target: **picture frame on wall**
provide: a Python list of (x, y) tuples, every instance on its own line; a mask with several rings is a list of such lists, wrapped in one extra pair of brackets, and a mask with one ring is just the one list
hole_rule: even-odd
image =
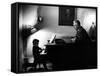
[(16, 2), (11, 4), (11, 72), (18, 73), (26, 73), (43, 72), (62, 71), (68, 70), (97, 69), (97, 7), (81, 6), (68, 5), (52, 4), (29, 3), (20, 2)]
[(59, 25), (62, 26), (72, 26), (73, 25), (73, 21), (75, 18), (75, 8), (70, 6), (69, 8), (68, 6), (66, 7), (62, 6), (64, 7), (59, 7)]

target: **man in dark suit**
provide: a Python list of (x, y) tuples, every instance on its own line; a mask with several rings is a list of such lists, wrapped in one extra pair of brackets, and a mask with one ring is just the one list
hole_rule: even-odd
[(90, 38), (86, 31), (81, 25), (79, 20), (74, 20), (73, 23), (74, 28), (76, 29), (76, 33), (75, 42), (80, 45), (82, 44), (82, 45), (86, 44), (84, 45), (89, 45), (91, 42)]
[(79, 58), (80, 64), (83, 64), (80, 66), (84, 66), (87, 67), (91, 64), (92, 60), (93, 56), (92, 58), (93, 54), (91, 54), (92, 52), (92, 48), (91, 43), (92, 43), (90, 38), (87, 32), (86, 31), (81, 25), (79, 20), (74, 20), (73, 23), (73, 25), (76, 30), (75, 42), (76, 46), (75, 44), (76, 48), (76, 50), (80, 59)]

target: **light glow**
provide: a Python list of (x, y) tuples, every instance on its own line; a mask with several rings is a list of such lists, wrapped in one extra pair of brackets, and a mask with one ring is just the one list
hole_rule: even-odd
[(83, 27), (86, 27), (84, 28), (88, 31), (90, 28), (92, 24), (93, 21), (95, 24), (96, 20), (96, 15), (93, 13), (89, 13), (85, 16), (84, 20), (83, 24), (84, 22)]
[(52, 33), (46, 30), (39, 30), (39, 31), (33, 34), (28, 38), (27, 45), (27, 53), (28, 55), (32, 55), (32, 49), (33, 45), (32, 42), (34, 39), (38, 39), (39, 41), (39, 47), (44, 48), (45, 48), (45, 45), (49, 42), (47, 40), (51, 39)]

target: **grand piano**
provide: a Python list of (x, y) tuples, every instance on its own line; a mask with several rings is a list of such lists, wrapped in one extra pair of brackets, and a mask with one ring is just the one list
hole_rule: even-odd
[(76, 43), (71, 43), (73, 42), (67, 43), (65, 43), (65, 41), (61, 39), (55, 39), (55, 43), (52, 43), (45, 45), (46, 47), (48, 60), (53, 64), (53, 70), (66, 70), (81, 69), (95, 68), (97, 67), (96, 52), (96, 47), (94, 46), (90, 47), (84, 46), (86, 45), (82, 46), (81, 46), (78, 45), (77, 47)]

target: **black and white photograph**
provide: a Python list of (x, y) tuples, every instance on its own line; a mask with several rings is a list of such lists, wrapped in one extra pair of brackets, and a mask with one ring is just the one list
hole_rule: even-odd
[(97, 7), (82, 6), (64, 5), (43, 4), (29, 3), (15, 3), (13, 4), (12, 5), (12, 21), (12, 39), (11, 66), (11, 71), (17, 73), (44, 72), (72, 70), (89, 69), (96, 69), (97, 67)]

